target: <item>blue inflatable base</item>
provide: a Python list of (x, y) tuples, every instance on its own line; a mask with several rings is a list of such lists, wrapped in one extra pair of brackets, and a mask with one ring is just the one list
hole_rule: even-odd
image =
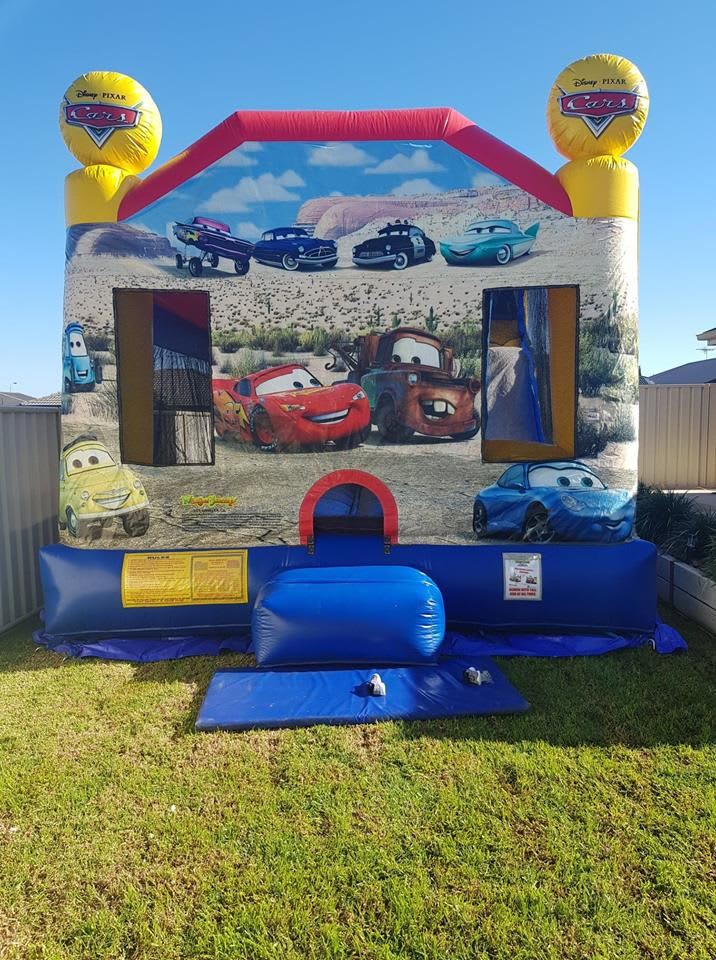
[(524, 544), (449, 545), (419, 544), (395, 545), (387, 556), (380, 537), (318, 537), (313, 556), (300, 546), (247, 547), (248, 603), (235, 604), (123, 607), (121, 585), (124, 550), (88, 550), (57, 544), (40, 549), (40, 569), (44, 596), (45, 628), (52, 636), (90, 641), (107, 637), (233, 635), (249, 628), (255, 603), (264, 586), (284, 571), (353, 566), (412, 567), (430, 577), (442, 593), (448, 627), (467, 634), (476, 630), (504, 633), (585, 634), (653, 632), (656, 621), (656, 551), (654, 545), (638, 540), (617, 544), (544, 544), (531, 549), (541, 557), (543, 595), (541, 601), (513, 601), (504, 598), (503, 552), (524, 551)]
[[(369, 723), (395, 719), (419, 720), (453, 716), (520, 713), (529, 709), (529, 704), (488, 657), (470, 660), (452, 660), (436, 664), (381, 668), (380, 675), (386, 686), (386, 696), (372, 696), (366, 687), (373, 669), (275, 669), (253, 668), (218, 671), (211, 680), (195, 724), (198, 731), (262, 729), (305, 726)], [(462, 677), (467, 666), (488, 672), (491, 680), (480, 685), (467, 684)]]

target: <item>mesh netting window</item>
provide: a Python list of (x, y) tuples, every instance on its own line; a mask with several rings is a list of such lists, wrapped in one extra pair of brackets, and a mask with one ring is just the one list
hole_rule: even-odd
[(383, 535), (383, 510), (377, 497), (373, 492), (358, 484), (343, 484), (332, 488), (318, 501), (314, 511), (314, 533), (320, 533), (367, 535)]
[(213, 420), (211, 397), (211, 362), (161, 347), (154, 346), (154, 439), (153, 462), (160, 467), (174, 464), (211, 463), (213, 458), (212, 444)]
[(115, 319), (122, 458), (125, 462), (159, 466), (212, 464), (214, 460), (211, 351), (208, 294), (196, 292), (117, 290), (115, 294)]
[(213, 459), (212, 441), (213, 429), (211, 382), (211, 362), (155, 345), (153, 349), (153, 461), (155, 465), (197, 464), (211, 463)]

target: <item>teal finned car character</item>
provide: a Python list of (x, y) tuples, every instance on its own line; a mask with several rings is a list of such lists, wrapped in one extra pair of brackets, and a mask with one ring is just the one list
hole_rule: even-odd
[(63, 381), (64, 393), (91, 391), (95, 389), (95, 385), (102, 383), (102, 374), (101, 365), (95, 362), (89, 355), (84, 336), (84, 329), (80, 323), (70, 323), (65, 328), (63, 336)]
[(535, 223), (523, 231), (512, 221), (504, 220), (486, 220), (471, 222), (462, 235), (441, 240), (439, 244), (441, 253), (449, 265), (479, 265), (492, 264), (505, 265), (514, 259), (530, 252), (538, 234), (539, 224)]

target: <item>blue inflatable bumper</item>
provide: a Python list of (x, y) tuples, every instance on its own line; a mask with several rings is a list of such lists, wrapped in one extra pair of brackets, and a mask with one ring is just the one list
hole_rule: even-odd
[(251, 635), (257, 663), (261, 665), (291, 664), (390, 663), (405, 664), (435, 660), (444, 636), (445, 615), (442, 597), (434, 581), (423, 573), (411, 567), (374, 565), (287, 570), (268, 581), (260, 592), (253, 613)]
[[(72, 638), (224, 634), (235, 634), (249, 627), (257, 597), (267, 582), (286, 570), (369, 565), (411, 567), (430, 576), (442, 594), (448, 626), (460, 631), (475, 629), (504, 632), (581, 633), (653, 633), (656, 623), (655, 547), (640, 539), (615, 545), (548, 544), (532, 548), (541, 558), (542, 600), (505, 600), (503, 554), (515, 551), (518, 545), (502, 544), (472, 546), (398, 545), (385, 556), (382, 541), (370, 538), (317, 538), (315, 555), (309, 555), (304, 547), (248, 547), (248, 603), (127, 608), (122, 605), (121, 575), (124, 552), (116, 550), (86, 550), (53, 544), (40, 550), (40, 569), (43, 587), (45, 631), (53, 637)], [(341, 623), (348, 623), (353, 612), (346, 608)], [(385, 601), (376, 599), (376, 609)]]

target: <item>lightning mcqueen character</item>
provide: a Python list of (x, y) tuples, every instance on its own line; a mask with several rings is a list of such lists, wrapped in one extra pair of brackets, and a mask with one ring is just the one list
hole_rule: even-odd
[(304, 367), (293, 363), (258, 371), (240, 379), (213, 379), (214, 424), (218, 435), (252, 443), (267, 453), (288, 448), (323, 446), (331, 440), (339, 449), (350, 449), (362, 443), (370, 433), (371, 414), (368, 400), (364, 391), (357, 384), (343, 383), (324, 386)]

